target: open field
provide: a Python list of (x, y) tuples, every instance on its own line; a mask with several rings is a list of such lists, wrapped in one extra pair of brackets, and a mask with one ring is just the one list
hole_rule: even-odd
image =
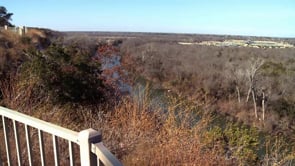
[(271, 41), (260, 41), (242, 40), (226, 40), (221, 42), (217, 41), (203, 41), (199, 43), (198, 42), (194, 43), (190, 42), (178, 42), (179, 44), (184, 45), (206, 45), (210, 46), (229, 47), (243, 47), (262, 48), (294, 48), (294, 45), (292, 45), (288, 43), (279, 42)]

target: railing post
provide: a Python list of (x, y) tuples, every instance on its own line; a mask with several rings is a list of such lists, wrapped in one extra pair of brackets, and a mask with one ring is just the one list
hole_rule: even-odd
[(24, 34), (27, 34), (28, 30), (28, 28), (24, 26)]
[(19, 32), (18, 32), (20, 36), (22, 36), (24, 31), (24, 30), (23, 26), (19, 26)]
[(93, 144), (101, 142), (102, 139), (101, 132), (99, 132), (91, 128), (90, 129), (84, 130), (80, 132), (79, 131), (78, 137), (80, 148), (80, 156), (81, 166), (92, 166), (97, 165), (97, 160), (95, 155), (91, 153), (91, 143), (93, 143)]

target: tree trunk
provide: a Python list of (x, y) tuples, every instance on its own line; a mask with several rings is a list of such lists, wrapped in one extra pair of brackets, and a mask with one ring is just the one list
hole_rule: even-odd
[(257, 105), (256, 104), (255, 93), (253, 89), (251, 92), (252, 93), (252, 97), (254, 106), (255, 118), (257, 119), (258, 118), (257, 111)]
[(240, 91), (238, 86), (236, 86), (236, 89), (238, 98), (238, 102), (241, 103), (240, 95)]
[(251, 91), (251, 87), (250, 87), (247, 94), (246, 102), (250, 101), (249, 100), (250, 95)]
[(262, 119), (264, 122), (265, 118), (265, 94), (266, 93), (262, 92), (263, 97), (262, 100)]

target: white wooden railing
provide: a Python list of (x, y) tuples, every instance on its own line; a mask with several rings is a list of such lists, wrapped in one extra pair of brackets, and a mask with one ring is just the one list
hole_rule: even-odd
[(28, 28), (23, 26), (10, 27), (6, 25), (4, 27), (0, 27), (0, 30), (4, 30), (14, 32), (20, 35), (21, 36), (27, 33), (28, 32)]
[[(55, 165), (60, 165), (60, 158), (58, 140), (63, 139), (68, 142), (69, 165), (76, 165), (75, 160), (74, 145), (78, 145), (80, 150), (80, 161), (79, 161), (82, 166), (103, 165), (122, 165), (118, 159), (103, 145), (101, 133), (93, 129), (89, 129), (78, 132), (73, 131), (29, 116), (0, 106), (0, 115), (2, 118), (2, 124), (5, 147), (6, 157), (6, 161), (2, 161), (5, 159), (5, 155), (1, 153), (2, 149), (0, 149), (0, 166), (4, 163), (7, 163), (7, 165), (12, 165), (12, 150), (16, 152), (16, 156), (18, 165), (40, 165), (44, 166), (46, 163), (46, 158), (50, 154), (45, 154), (44, 141), (44, 133), (48, 134), (52, 136), (52, 141), (54, 156), (54, 161)], [(39, 151), (40, 159), (40, 163), (36, 163), (34, 160), (34, 155), (36, 152), (33, 153), (32, 148), (32, 136), (30, 133), (33, 129), (38, 131), (38, 137)], [(27, 154), (27, 160), (22, 159), (25, 147), (21, 150), (20, 139), (25, 140), (26, 144)], [(10, 142), (9, 131), (11, 127), (13, 131), (15, 145), (11, 146), (11, 140)], [(24, 128), (25, 137), (20, 138), (20, 132), (22, 125)], [(29, 163), (24, 163), (25, 160)], [(12, 149), (13, 146), (16, 149)], [(12, 124), (10, 122), (11, 120)]]

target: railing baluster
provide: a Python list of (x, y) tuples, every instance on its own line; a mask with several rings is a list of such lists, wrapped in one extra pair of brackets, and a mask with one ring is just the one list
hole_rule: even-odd
[[(105, 165), (121, 165), (120, 161), (112, 154), (108, 150), (101, 142), (101, 133), (92, 129), (84, 130), (78, 133), (74, 131), (34, 118), (16, 111), (11, 110), (0, 106), (0, 116), (2, 116), (2, 120), (6, 153), (7, 165), (10, 166), (11, 164), (11, 150), (9, 136), (12, 135), (12, 131), (10, 132), (9, 130), (11, 126), (10, 124), (10, 120), (12, 121), (15, 141), (15, 145), (17, 155), (18, 165), (22, 165), (20, 139), (26, 141), (27, 151), (28, 155), (29, 165), (32, 166), (34, 162), (33, 159), (32, 139), (30, 133), (32, 128), (37, 129), (38, 131), (38, 137), (40, 153), (40, 157), (41, 165), (44, 166), (46, 165), (46, 159), (44, 141), (44, 132), (52, 135), (55, 166), (60, 164), (60, 160), (58, 142), (59, 137), (68, 141), (69, 149), (69, 153), (70, 165), (73, 166), (75, 163), (74, 143), (78, 145), (80, 150), (80, 159), (81, 165), (89, 166), (94, 164)], [(25, 126), (25, 131), (26, 137), (24, 138), (20, 138), (19, 132), (20, 122)], [(5, 157), (0, 156), (0, 166), (4, 165), (2, 162)]]
[(69, 146), (69, 152), (70, 166), (74, 166), (74, 151), (73, 142), (69, 141), (68, 140)]
[(53, 143), (54, 157), (55, 162), (55, 166), (59, 166), (59, 156), (58, 147), (58, 143), (57, 136), (53, 135), (52, 134)]
[(32, 166), (33, 161), (32, 158), (32, 154), (31, 141), (30, 134), (30, 130), (28, 125), (25, 125), (26, 140), (27, 145), (28, 155), (29, 165)]
[(0, 146), (0, 166), (2, 166), (2, 153), (1, 152), (2, 146)]
[(1, 153), (0, 151), (0, 166), (2, 166), (2, 162)]
[(1, 151), (2, 147), (0, 145), (0, 166), (2, 166), (2, 155)]
[(18, 126), (16, 121), (14, 119), (13, 121), (14, 135), (15, 139), (16, 149), (18, 164), (20, 166), (22, 165), (21, 162), (22, 161), (21, 156), (20, 142), (19, 139)]
[(40, 151), (40, 155), (41, 165), (44, 166), (45, 166), (45, 161), (44, 148), (43, 133), (39, 128), (38, 131), (39, 143)]
[(8, 166), (12, 165), (11, 164), (10, 147), (7, 136), (8, 133), (6, 132), (8, 132), (7, 125), (5, 121), (5, 117), (3, 115), (2, 117), (3, 129), (4, 133), (4, 137), (6, 150), (7, 158), (7, 162)]

